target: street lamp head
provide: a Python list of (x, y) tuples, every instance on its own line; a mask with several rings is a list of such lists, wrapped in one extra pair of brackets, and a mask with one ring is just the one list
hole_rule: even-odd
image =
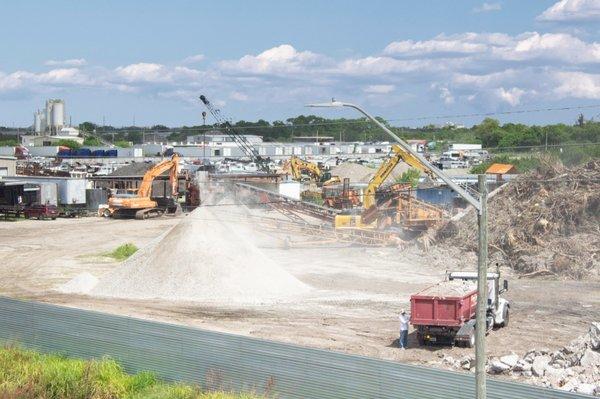
[(345, 103), (337, 101), (333, 98), (332, 97), (332, 101), (327, 103), (317, 103), (307, 104), (306, 107), (344, 107), (345, 105)]

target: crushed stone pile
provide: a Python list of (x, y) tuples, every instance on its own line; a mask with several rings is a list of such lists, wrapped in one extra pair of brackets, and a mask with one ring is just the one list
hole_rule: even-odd
[[(510, 182), (489, 200), (488, 214), (489, 226), (489, 250), (491, 260), (506, 264), (521, 274), (553, 274), (579, 278), (600, 272), (600, 161), (591, 161), (579, 167), (568, 169), (559, 164), (546, 160), (536, 171), (525, 174)], [(447, 245), (459, 247), (463, 249), (477, 251), (477, 219), (474, 211), (459, 220), (447, 224), (438, 232), (438, 239)]]
[(449, 281), (444, 281), (429, 287), (419, 292), (419, 295), (431, 296), (446, 297), (461, 297), (477, 289), (476, 283), (471, 281), (459, 280), (453, 280)]
[[(513, 353), (504, 356), (489, 358), (486, 367), (486, 371), (491, 374), (508, 376), (521, 379), (525, 378), (530, 382), (537, 385), (590, 395), (600, 396), (600, 322), (595, 322), (590, 325), (588, 332), (557, 351), (552, 352), (546, 349), (533, 350), (526, 352), (523, 357)], [(443, 364), (452, 368), (475, 371), (475, 360), (473, 356), (466, 356), (457, 360), (447, 355), (442, 361)]]
[(224, 221), (225, 215), (219, 215), (215, 208), (200, 207), (150, 245), (137, 252), (119, 267), (101, 278), (97, 285), (90, 291), (90, 295), (125, 298), (224, 303), (258, 303), (275, 301), (293, 297), (307, 292), (311, 289), (282, 268), (262, 252), (252, 241), (252, 236), (237, 229), (235, 223)]
[(64, 293), (86, 293), (93, 289), (98, 283), (98, 278), (91, 274), (87, 272), (83, 272), (59, 287), (58, 287), (57, 291)]

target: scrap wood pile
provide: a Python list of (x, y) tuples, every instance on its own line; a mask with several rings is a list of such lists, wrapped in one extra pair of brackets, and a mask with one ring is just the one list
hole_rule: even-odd
[[(536, 171), (525, 174), (507, 184), (500, 192), (489, 200), (488, 215), (490, 259), (505, 263), (521, 274), (554, 274), (579, 278), (599, 271), (600, 257), (600, 161), (596, 160), (570, 170), (555, 161), (544, 160)], [(458, 221), (449, 223), (440, 230), (438, 238), (450, 245), (456, 245), (468, 250), (477, 250), (477, 223), (475, 211)]]

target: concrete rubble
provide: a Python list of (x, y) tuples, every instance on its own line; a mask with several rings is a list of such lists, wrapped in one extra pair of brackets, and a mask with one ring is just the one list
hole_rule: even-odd
[[(501, 375), (521, 379), (526, 378), (528, 382), (547, 387), (586, 394), (600, 397), (600, 322), (595, 322), (590, 325), (588, 333), (572, 341), (561, 349), (552, 352), (547, 349), (531, 350), (522, 356), (512, 353), (508, 355), (488, 359), (487, 370), (488, 374)], [(450, 356), (443, 356), (442, 363), (453, 368), (474, 371), (475, 361), (474, 356), (466, 356), (457, 360)]]

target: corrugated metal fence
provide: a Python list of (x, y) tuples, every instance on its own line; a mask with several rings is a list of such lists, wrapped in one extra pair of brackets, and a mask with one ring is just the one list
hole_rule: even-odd
[[(25, 346), (45, 352), (59, 352), (76, 357), (91, 358), (109, 355), (123, 364), (127, 371), (152, 370), (165, 379), (196, 383), (209, 389), (250, 390), (283, 398), (441, 398), (474, 398), (474, 375), (401, 364), (370, 358), (301, 347), (235, 335), (201, 330), (194, 328), (14, 299), (0, 298), (0, 340), (15, 341)], [(545, 398), (576, 398), (585, 396), (540, 388), (528, 385), (490, 379), (488, 383), (488, 398)]]

